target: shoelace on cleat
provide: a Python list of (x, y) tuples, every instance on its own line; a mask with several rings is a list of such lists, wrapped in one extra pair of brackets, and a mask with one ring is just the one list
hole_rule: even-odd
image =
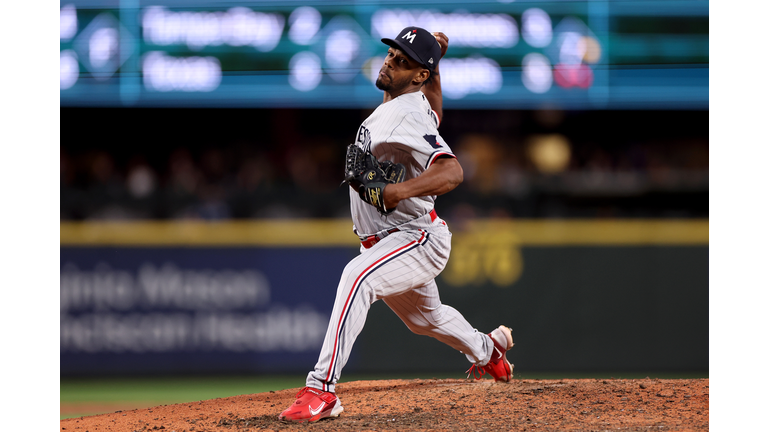
[[(324, 392), (317, 389), (312, 389), (320, 393), (319, 394), (312, 392), (314, 395), (327, 403), (331, 403), (335, 401), (336, 397), (334, 393), (328, 392)], [(306, 393), (309, 391), (310, 387), (304, 387), (296, 394), (295, 398), (298, 399), (302, 397)]]
[(486, 374), (486, 372), (484, 368), (480, 366), (474, 364), (464, 373), (468, 373), (467, 378), (469, 378), (471, 374), (472, 375), (474, 376), (475, 380), (480, 380), (482, 376)]

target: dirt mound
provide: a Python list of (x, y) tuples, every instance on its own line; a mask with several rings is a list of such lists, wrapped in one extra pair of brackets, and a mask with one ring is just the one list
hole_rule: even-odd
[(281, 422), (277, 418), (280, 412), (293, 402), (297, 389), (231, 397), (61, 420), (61, 430), (69, 432), (100, 431), (130, 432), (162, 430), (168, 432), (295, 430), (329, 431), (340, 430), (473, 431), (482, 430), (597, 431), (614, 430), (631, 431), (650, 430), (700, 431), (709, 429), (709, 379), (681, 380), (643, 379), (637, 380), (604, 379), (558, 380), (514, 380), (510, 383), (495, 383), (489, 380), (474, 381), (450, 379), (436, 380), (418, 380), (358, 381), (339, 384), (336, 391), (346, 410), (337, 419), (325, 419), (313, 424), (294, 424)]

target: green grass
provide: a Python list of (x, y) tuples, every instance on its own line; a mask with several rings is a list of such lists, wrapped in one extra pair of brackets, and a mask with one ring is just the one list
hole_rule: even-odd
[(252, 376), (248, 377), (158, 377), (136, 378), (103, 378), (61, 379), (60, 396), (61, 402), (71, 403), (97, 401), (105, 402), (130, 401), (171, 402), (185, 402), (263, 392), (303, 386), (305, 376)]
[[(305, 376), (252, 376), (236, 377), (230, 376), (218, 377), (194, 376), (192, 377), (93, 378), (61, 378), (60, 383), (60, 404), (118, 404), (126, 409), (132, 409), (139, 406), (184, 403), (247, 394), (259, 393), (290, 388), (304, 387)], [(60, 412), (60, 419), (104, 413), (100, 412)]]
[[(250, 394), (304, 387), (306, 375), (270, 375), (268, 376), (200, 376), (178, 377), (128, 377), (106, 378), (61, 378), (60, 383), (60, 403), (65, 404), (88, 404), (109, 403), (118, 404), (125, 409), (133, 409), (139, 406), (149, 406), (199, 401), (245, 394)], [(519, 372), (514, 374), (516, 379), (582, 379), (593, 378), (640, 379), (646, 377), (664, 379), (679, 379), (708, 378), (708, 372), (692, 373), (576, 373), (569, 372), (555, 373), (527, 373)], [(350, 374), (342, 377), (340, 383), (360, 380), (456, 378), (464, 378), (463, 374), (449, 373), (405, 373), (403, 374)], [(60, 412), (60, 419), (105, 413), (101, 412)]]

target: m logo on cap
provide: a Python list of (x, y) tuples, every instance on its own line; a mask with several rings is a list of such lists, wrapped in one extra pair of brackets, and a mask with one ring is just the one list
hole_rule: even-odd
[(408, 43), (412, 43), (416, 36), (416, 32), (415, 30), (411, 33), (406, 33), (402, 38), (406, 39), (410, 42)]

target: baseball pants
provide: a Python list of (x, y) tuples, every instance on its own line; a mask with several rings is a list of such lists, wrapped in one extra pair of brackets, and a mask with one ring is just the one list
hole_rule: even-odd
[(494, 345), (490, 337), (474, 329), (456, 309), (441, 303), (435, 277), (445, 268), (451, 249), (451, 233), (441, 220), (437, 219), (429, 228), (403, 230), (390, 234), (348, 263), (343, 272), (338, 286), (333, 310), (319, 358), (314, 370), (308, 374), (306, 386), (332, 392), (348, 359), (356, 338), (362, 330), (371, 304), (381, 299), (394, 311), (412, 332), (433, 337), (465, 354), (470, 362), (484, 366), (490, 359)]

